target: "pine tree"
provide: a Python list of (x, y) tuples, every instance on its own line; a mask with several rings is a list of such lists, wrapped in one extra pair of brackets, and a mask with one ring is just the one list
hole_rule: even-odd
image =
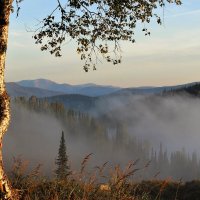
[(58, 158), (57, 156), (56, 162), (57, 168), (55, 172), (57, 177), (57, 179), (62, 180), (66, 179), (70, 174), (70, 168), (68, 164), (68, 157), (66, 153), (66, 149), (64, 133), (62, 130), (62, 135), (61, 137), (59, 149), (58, 154)]

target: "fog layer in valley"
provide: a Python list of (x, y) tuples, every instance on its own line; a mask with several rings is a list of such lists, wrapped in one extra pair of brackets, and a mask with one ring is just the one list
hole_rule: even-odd
[(4, 161), (7, 166), (10, 167), (13, 161), (13, 157), (21, 156), (22, 159), (29, 161), (31, 166), (35, 166), (40, 163), (40, 164), (44, 164), (45, 168), (49, 170), (54, 168), (54, 164), (52, 161), (55, 159), (59, 144), (59, 139), (60, 133), (62, 129), (60, 123), (53, 117), (28, 111), (27, 109), (12, 104), (11, 114), (12, 112), (11, 119), (11, 123), (7, 133), (5, 134), (4, 139), (4, 146), (3, 150), (4, 156)]
[(200, 139), (200, 99), (187, 96), (176, 96), (168, 97), (150, 96), (152, 97), (137, 96), (131, 95), (133, 96), (118, 98), (112, 98), (107, 101), (99, 102), (98, 107), (98, 111), (97, 115), (100, 113), (106, 113), (110, 120), (118, 122), (122, 122), (127, 128), (130, 135), (136, 136), (142, 139), (146, 139), (151, 142), (154, 146), (154, 148), (158, 148), (161, 141), (165, 147), (170, 151), (182, 150), (180, 149), (184, 148), (190, 152), (196, 151), (200, 154), (200, 147), (199, 143)]
[[(116, 137), (116, 125), (120, 124), (125, 127), (127, 140), (135, 137), (139, 140), (146, 140), (154, 150), (158, 150), (161, 142), (168, 153), (184, 149), (191, 154), (195, 151), (200, 154), (200, 99), (183, 96), (173, 97), (155, 97), (131, 96), (124, 98), (112, 98), (108, 100), (103, 100), (98, 102), (96, 111), (92, 113), (98, 118), (104, 115), (108, 123), (106, 133), (109, 135), (108, 140)], [(10, 168), (13, 156), (21, 155), (25, 160), (29, 160), (31, 167), (40, 163), (43, 165), (43, 171), (48, 174), (52, 174), (52, 172), (55, 168), (55, 159), (57, 155), (61, 133), (62, 129), (65, 131), (66, 139), (67, 151), (71, 168), (78, 169), (84, 156), (90, 153), (94, 153), (93, 157), (90, 162), (92, 166), (100, 165), (107, 161), (112, 165), (119, 163), (123, 165), (131, 160), (135, 160), (139, 157), (134, 155), (130, 151), (120, 150), (122, 144), (116, 143), (115, 147), (109, 145), (109, 141), (104, 144), (104, 140), (97, 138), (99, 145), (94, 145), (91, 139), (83, 135), (77, 135), (67, 130), (67, 126), (65, 126), (54, 117), (49, 115), (34, 112), (13, 104), (12, 107), (12, 118), (10, 128), (4, 138), (4, 161), (8, 169)]]

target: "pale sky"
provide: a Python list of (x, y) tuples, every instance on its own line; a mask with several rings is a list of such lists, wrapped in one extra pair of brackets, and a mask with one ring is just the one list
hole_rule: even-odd
[(124, 87), (173, 85), (185, 83), (200, 81), (200, 0), (183, 0), (183, 6), (167, 6), (164, 13), (165, 24), (162, 27), (153, 22), (150, 24), (151, 36), (146, 38), (139, 27), (136, 32), (136, 44), (127, 43), (127, 42), (122, 43), (123, 57), (122, 64), (114, 66), (105, 62), (97, 64), (97, 71), (91, 70), (87, 73), (83, 71), (83, 65), (75, 51), (75, 43), (71, 43), (63, 47), (63, 54), (62, 58), (56, 58), (47, 52), (41, 52), (39, 46), (35, 45), (32, 37), (33, 33), (27, 32), (27, 27), (34, 29), (38, 19), (45, 17), (54, 7), (56, 0), (24, 0), (19, 18), (16, 19), (16, 15), (12, 14), (11, 19), (9, 37), (9, 43), (6, 68), (6, 81), (17, 81), (27, 79), (32, 79), (43, 78), (52, 80), (61, 83), (77, 84), (86, 83), (94, 83), (104, 85), (112, 85)]

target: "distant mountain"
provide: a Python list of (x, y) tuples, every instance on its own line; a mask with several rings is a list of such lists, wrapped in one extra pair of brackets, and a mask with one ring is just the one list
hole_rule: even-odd
[(64, 95), (60, 95), (51, 97), (45, 97), (44, 99), (48, 100), (50, 102), (58, 102), (63, 104), (66, 108), (75, 110), (77, 111), (88, 112), (93, 108), (95, 107), (95, 103), (98, 99), (100, 97), (92, 97), (76, 94), (68, 94)]
[(163, 94), (168, 95), (177, 95), (184, 94), (189, 95), (195, 97), (200, 97), (200, 83), (192, 83), (194, 84), (189, 84), (184, 87), (180, 88), (177, 88), (173, 90), (167, 91)]
[(38, 88), (26, 87), (21, 86), (13, 82), (8, 82), (10, 83), (6, 83), (6, 87), (9, 95), (12, 97), (22, 96), (27, 97), (33, 96), (42, 97), (48, 97), (58, 95), (60, 95), (64, 93), (52, 91)]
[[(123, 88), (108, 86), (102, 86), (90, 83), (86, 84), (79, 85), (59, 84), (49, 80), (43, 79), (39, 79), (35, 80), (26, 80), (20, 81), (16, 83), (7, 83), (7, 88), (10, 95), (14, 97), (17, 96), (24, 96), (28, 97), (34, 95), (40, 98), (45, 97), (52, 97), (49, 101), (60, 101), (65, 104), (66, 108), (71, 106), (74, 108), (86, 110), (90, 107), (94, 105), (97, 100), (103, 99), (107, 101), (110, 97), (113, 98), (125, 98), (130, 95), (150, 95), (164, 93), (168, 93), (175, 90), (175, 93), (179, 93), (184, 90), (185, 93), (194, 93), (193, 89), (185, 89), (195, 86), (196, 90), (195, 90), (198, 94), (197, 88), (198, 90), (197, 85), (200, 85), (198, 82), (174, 86), (152, 87)], [(97, 98), (91, 98), (95, 96)]]
[[(96, 97), (94, 97), (77, 94), (60, 95), (46, 98), (48, 101), (53, 102), (59, 102), (64, 104), (66, 108), (71, 108), (75, 110), (86, 111), (88, 112), (93, 111), (97, 109), (109, 110), (110, 101), (111, 102), (118, 102), (116, 101), (124, 102), (128, 102), (131, 104), (133, 99), (128, 97), (132, 97), (132, 95), (146, 95), (149, 97), (155, 97), (161, 93), (164, 98), (166, 94), (167, 95), (172, 95), (170, 94), (176, 95), (183, 94), (187, 94), (195, 96), (200, 96), (200, 83), (189, 83), (191, 84), (186, 84), (182, 85), (174, 86), (159, 87), (133, 88), (122, 89), (114, 93), (109, 94)], [(103, 109), (102, 105), (104, 105)]]
[(89, 96), (94, 96), (92, 97), (98, 96), (110, 94), (117, 91), (121, 89), (122, 88), (110, 86), (104, 86), (93, 84), (92, 83), (79, 85), (61, 84), (49, 80), (43, 79), (37, 79), (35, 80), (25, 80), (17, 82), (17, 84), (18, 84), (25, 87), (39, 88), (47, 90), (55, 91), (67, 94), (79, 94)]
[(191, 83), (185, 84), (173, 86), (151, 87), (146, 87), (130, 88), (125, 88), (115, 92), (116, 93), (111, 94), (111, 96), (114, 95), (123, 95), (128, 94), (126, 95), (131, 94), (129, 95), (136, 94), (140, 95), (149, 94), (159, 94), (159, 93), (171, 91), (176, 90), (180, 90), (188, 87), (193, 86), (197, 84), (200, 84), (200, 83), (196, 82)]

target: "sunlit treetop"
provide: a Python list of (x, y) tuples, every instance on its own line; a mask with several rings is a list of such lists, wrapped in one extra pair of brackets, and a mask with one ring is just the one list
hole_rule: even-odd
[[(161, 25), (161, 17), (156, 14), (156, 10), (160, 7), (164, 8), (166, 3), (172, 3), (177, 5), (181, 5), (181, 0), (70, 0), (66, 1), (57, 0), (57, 5), (49, 15), (42, 20), (34, 35), (35, 43), (41, 45), (41, 51), (48, 51), (57, 57), (61, 57), (61, 47), (68, 40), (74, 39), (77, 43), (77, 51), (84, 63), (84, 70), (87, 71), (91, 68), (95, 70), (97, 62), (103, 57), (107, 61), (116, 64), (121, 63), (121, 51), (119, 41), (129, 41), (133, 43), (135, 42), (134, 32), (138, 21), (145, 24), (150, 22), (152, 18), (156, 19), (157, 23)], [(149, 31), (145, 26), (142, 30), (145, 35), (151, 35)]]

